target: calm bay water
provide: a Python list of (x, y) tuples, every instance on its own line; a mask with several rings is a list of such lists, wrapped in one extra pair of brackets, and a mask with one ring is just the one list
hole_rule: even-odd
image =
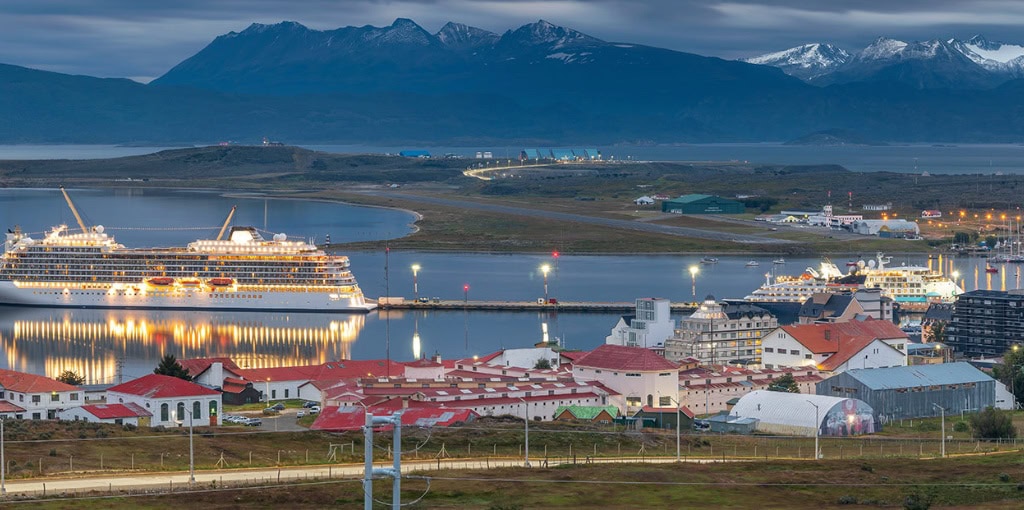
[[(589, 349), (601, 344), (619, 318), (615, 314), (440, 312), (392, 312), (389, 318), (377, 312), (366, 315), (292, 313), (288, 314), (34, 309), (0, 307), (0, 341), (5, 353), (0, 366), (53, 376), (68, 368), (87, 376), (89, 382), (109, 382), (150, 372), (165, 352), (181, 357), (229, 356), (250, 367), (312, 363), (343, 358), (360, 359), (391, 357), (402, 361), (436, 353), (448, 358), (485, 354), (501, 348), (528, 347), (541, 340), (543, 325), (570, 348)], [(392, 250), (388, 256), (381, 252), (349, 252), (354, 273), (368, 296), (414, 296), (411, 265), (419, 264), (419, 296), (465, 299), (464, 285), (469, 285), (469, 300), (533, 300), (544, 295), (544, 279), (539, 266), (549, 263), (548, 294), (561, 300), (627, 301), (650, 296), (687, 302), (711, 294), (719, 298), (741, 298), (764, 282), (766, 273), (795, 274), (820, 262), (817, 258), (788, 259), (785, 265), (773, 265), (770, 257), (754, 257), (760, 267), (745, 267), (748, 256), (721, 256), (718, 264), (699, 265), (700, 255), (591, 256), (562, 253), (557, 260), (548, 255), (441, 254)], [(179, 245), (215, 235), (232, 204), (240, 205), (233, 224), (262, 226), (266, 206), (267, 229), (300, 237), (332, 236), (333, 242), (393, 238), (411, 232), (411, 213), (330, 203), (230, 197), (218, 193), (139, 190), (71, 190), (75, 202), (90, 224), (102, 224), (122, 243), (130, 247)], [(0, 190), (0, 219), (8, 227), (20, 224), (26, 232), (40, 232), (54, 224), (74, 222), (58, 190), (5, 190)], [(1021, 286), (1016, 266), (1000, 266), (998, 275), (984, 272), (985, 259), (951, 258), (941, 261), (944, 272), (958, 271), (966, 288), (1008, 289)], [(928, 264), (924, 255), (893, 258), (892, 264)], [(836, 256), (834, 261), (842, 267), (852, 257)], [(692, 280), (688, 268), (697, 265), (700, 270)]]
[[(928, 172), (934, 174), (963, 174), (1024, 173), (1024, 145), (1002, 144), (931, 145), (925, 144), (878, 146), (793, 146), (776, 143), (738, 143), (734, 144), (713, 144), (597, 147), (605, 159), (629, 160), (688, 161), (740, 161), (781, 164), (838, 164), (855, 171)], [(0, 145), (0, 159), (93, 159), (147, 154), (178, 147), (128, 147), (112, 145)], [(516, 158), (522, 146), (482, 147), (332, 145), (297, 144), (311, 149), (337, 153), (361, 153), (396, 154), (402, 150), (424, 149), (439, 157), (448, 153), (472, 159), (478, 151), (489, 151), (498, 159)]]

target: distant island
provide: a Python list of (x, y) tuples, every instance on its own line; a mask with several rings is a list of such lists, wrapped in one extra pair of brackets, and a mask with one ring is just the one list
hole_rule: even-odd
[(889, 144), (879, 141), (870, 139), (858, 133), (852, 131), (839, 129), (831, 129), (811, 133), (807, 135), (785, 142), (784, 145), (803, 146), (886, 146)]

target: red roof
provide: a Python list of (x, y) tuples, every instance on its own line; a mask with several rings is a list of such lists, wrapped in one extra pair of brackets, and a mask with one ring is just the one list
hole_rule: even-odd
[[(471, 421), (478, 415), (473, 410), (441, 407), (411, 407), (403, 410), (401, 419), (403, 427), (409, 426), (426, 427), (438, 426), (445, 427), (461, 422), (463, 423)], [(364, 409), (360, 406), (325, 407), (312, 426), (310, 430), (327, 430), (332, 431), (359, 430), (365, 423)], [(379, 407), (371, 407), (370, 412), (386, 410)]]
[(343, 360), (329, 362), (317, 365), (245, 369), (238, 370), (239, 375), (248, 380), (257, 382), (272, 381), (331, 380), (350, 379), (365, 377), (404, 376), (405, 366), (395, 361), (375, 360)]
[(24, 412), (25, 409), (10, 402), (6, 400), (0, 400), (0, 413), (17, 413)]
[(436, 368), (443, 367), (443, 364), (428, 358), (422, 358), (417, 360), (409, 362), (402, 362), (400, 363), (408, 367), (421, 368)]
[(239, 369), (235, 362), (231, 359), (226, 357), (214, 357), (212, 358), (201, 358), (178, 360), (178, 362), (184, 369), (188, 370), (190, 375), (195, 377), (208, 370), (213, 363), (220, 362), (225, 370), (236, 375)]
[(579, 359), (589, 353), (589, 351), (561, 351), (558, 353), (560, 357), (565, 358), (572, 361), (575, 361)]
[(908, 339), (908, 335), (890, 321), (876, 320), (865, 320), (826, 324), (814, 324), (783, 326), (781, 327), (798, 342), (808, 348), (811, 352), (821, 354), (838, 352), (840, 344), (852, 339)]
[(667, 370), (678, 370), (678, 365), (658, 355), (649, 349), (638, 347), (632, 347), (604, 344), (575, 361), (574, 366), (580, 366), (614, 370), (656, 371)]
[[(839, 350), (834, 354), (819, 364), (822, 370), (830, 371), (834, 370), (849, 360), (855, 355), (863, 350), (875, 341), (877, 338), (866, 337), (862, 337), (841, 341)], [(885, 344), (886, 348), (896, 350), (895, 348)]]
[(123, 418), (152, 416), (152, 414), (140, 406), (134, 403), (126, 404), (104, 404), (84, 405), (80, 408), (100, 419), (112, 419)]
[(77, 387), (54, 380), (43, 376), (4, 369), (0, 369), (0, 384), (5, 390), (28, 394), (31, 393), (44, 393), (76, 391)]
[[(641, 412), (654, 414), (661, 413), (672, 412), (673, 408), (669, 407), (663, 407), (643, 406), (637, 413)], [(688, 407), (684, 406), (680, 406), (679, 411), (689, 418), (694, 418), (695, 414)]]
[(174, 377), (157, 374), (151, 374), (111, 387), (106, 391), (142, 396), (148, 398), (169, 398), (214, 395), (220, 395), (220, 392)]

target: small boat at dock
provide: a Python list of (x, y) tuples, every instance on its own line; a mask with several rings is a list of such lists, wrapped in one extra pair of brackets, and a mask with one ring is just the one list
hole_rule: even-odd
[(759, 262), (755, 260), (750, 260), (744, 265), (747, 267), (757, 267), (759, 266)]
[(712, 257), (705, 257), (701, 259), (700, 263), (703, 264), (717, 264), (719, 261), (719, 259)]
[(780, 257), (780, 258), (773, 260), (773, 264), (784, 264), (786, 263), (783, 257)]

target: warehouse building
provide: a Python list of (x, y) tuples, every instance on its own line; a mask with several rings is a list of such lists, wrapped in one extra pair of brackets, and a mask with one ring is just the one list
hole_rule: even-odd
[(662, 212), (666, 212), (680, 214), (741, 214), (745, 212), (745, 207), (743, 203), (737, 201), (715, 196), (699, 194), (691, 194), (681, 196), (675, 199), (662, 201)]
[(860, 399), (759, 390), (741, 397), (728, 415), (740, 418), (753, 418), (757, 420), (756, 431), (773, 434), (814, 437), (816, 428), (819, 435), (837, 437), (870, 434), (880, 430), (872, 407)]
[(966, 362), (942, 364), (847, 370), (817, 384), (817, 394), (837, 397), (857, 398), (867, 403), (886, 420), (893, 420), (937, 416), (941, 413), (940, 406), (948, 414), (974, 411), (996, 405), (997, 384), (995, 380)]

